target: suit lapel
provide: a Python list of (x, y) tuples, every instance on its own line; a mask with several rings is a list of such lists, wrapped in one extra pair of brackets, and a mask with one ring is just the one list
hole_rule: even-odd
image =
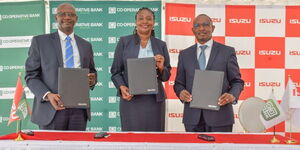
[(140, 46), (139, 42), (138, 44), (134, 44), (132, 51), (131, 49), (132, 58), (138, 58), (138, 57)]
[(212, 48), (208, 63), (206, 69), (206, 70), (210, 70), (211, 66), (212, 66), (213, 62), (219, 51), (218, 47), (220, 46), (214, 41), (213, 42)]
[(200, 69), (199, 63), (197, 57), (197, 44), (196, 44), (193, 46), (192, 46), (191, 50), (192, 48), (192, 53), (190, 58), (192, 59), (193, 65), (194, 67), (195, 65), (195, 69)]
[(129, 53), (128, 58), (138, 58), (139, 51), (140, 47), (140, 41), (138, 36), (137, 35), (133, 35), (133, 37), (131, 43), (133, 43), (131, 47), (130, 45), (131, 49), (129, 49)]
[(83, 68), (86, 66), (85, 62), (87, 62), (83, 60), (85, 54), (84, 51), (84, 47), (81, 42), (77, 35), (74, 35), (76, 42), (76, 44), (78, 48), (80, 60), (81, 67)]
[(51, 39), (54, 46), (55, 51), (59, 65), (59, 67), (63, 67), (64, 66), (63, 63), (63, 59), (61, 46), (60, 39), (58, 33), (59, 32), (55, 32), (51, 34)]
[(162, 55), (159, 50), (157, 46), (157, 44), (154, 38), (154, 37), (151, 36), (150, 39), (152, 49), (154, 56), (158, 54), (161, 54)]

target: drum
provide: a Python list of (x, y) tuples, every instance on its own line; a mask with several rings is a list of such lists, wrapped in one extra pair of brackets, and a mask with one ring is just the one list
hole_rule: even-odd
[(239, 116), (239, 120), (242, 126), (246, 132), (255, 133), (259, 132), (263, 132), (265, 129), (265, 128), (260, 119), (260, 117), (261, 111), (265, 103), (261, 98), (257, 97), (250, 97), (248, 98), (242, 102), (239, 108), (238, 114)]

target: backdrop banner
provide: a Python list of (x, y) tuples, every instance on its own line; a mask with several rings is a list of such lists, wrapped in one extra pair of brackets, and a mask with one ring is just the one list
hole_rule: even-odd
[[(184, 131), (182, 120), (183, 105), (178, 99), (173, 91), (173, 86), (176, 73), (176, 68), (178, 60), (178, 56), (180, 51), (194, 44), (196, 40), (192, 32), (193, 19), (199, 14), (203, 13), (210, 16), (215, 26), (213, 37), (214, 40), (230, 46), (235, 47), (238, 62), (241, 69), (242, 78), (245, 82), (245, 86), (240, 98), (239, 104), (234, 105), (235, 119), (234, 132), (244, 132), (240, 124), (237, 112), (242, 101), (249, 97), (256, 96), (266, 100), (269, 98), (272, 88), (274, 88), (274, 94), (275, 98), (280, 100), (282, 98), (288, 75), (291, 75), (299, 91), (300, 83), (300, 44), (300, 19), (299, 12), (300, 6), (276, 6), (234, 5), (214, 5), (192, 4), (182, 4), (166, 3), (165, 31), (166, 31), (165, 39), (168, 45), (171, 60), (171, 64), (173, 68), (171, 80), (166, 83), (166, 88), (168, 96), (168, 130), (173, 131)], [(276, 130), (281, 132), (285, 130), (285, 125), (282, 123), (276, 126)]]
[[(155, 15), (155, 34), (157, 38), (161, 38), (161, 2), (157, 1), (138, 2), (130, 1), (75, 1), (71, 2), (76, 8), (78, 17), (78, 21), (75, 27), (75, 33), (93, 44), (94, 58), (98, 76), (98, 82), (95, 88), (91, 93), (91, 111), (92, 119), (88, 124), (87, 131), (121, 131), (120, 124), (119, 102), (120, 98), (116, 96), (117, 92), (110, 78), (111, 77), (110, 70), (114, 55), (115, 48), (121, 36), (132, 34), (135, 27), (135, 15), (139, 8), (143, 7), (147, 7), (154, 11)], [(57, 25), (55, 18), (56, 7), (63, 2), (54, 1), (50, 3), (50, 12), (51, 32), (57, 31)]]
[[(239, 99), (239, 103), (234, 106), (235, 119), (234, 132), (243, 132), (237, 112), (242, 101), (249, 97), (256, 96), (267, 100), (273, 87), (275, 99), (281, 100), (289, 75), (291, 75), (296, 86), (300, 92), (300, 29), (300, 18), (299, 14), (300, 6), (219, 5), (165, 3), (163, 4), (159, 1), (50, 1), (50, 14), (50, 22), (45, 22), (45, 10), (49, 9), (48, 5), (42, 1), (33, 1), (31, 2), (19, 2), (1, 3), (0, 8), (0, 129), (0, 135), (15, 132), (16, 121), (7, 127), (9, 116), (19, 71), (23, 73), (22, 78), (25, 86), (24, 76), (25, 64), (29, 45), (33, 36), (45, 33), (45, 25), (49, 27), (51, 32), (57, 32), (57, 24), (55, 18), (56, 7), (63, 2), (72, 3), (76, 8), (78, 19), (75, 29), (75, 33), (92, 43), (96, 67), (98, 74), (98, 82), (91, 95), (92, 120), (88, 122), (87, 131), (120, 131), (119, 97), (115, 96), (117, 92), (110, 78), (110, 71), (116, 45), (121, 36), (132, 34), (135, 27), (135, 15), (139, 8), (148, 7), (155, 12), (155, 33), (157, 38), (161, 38), (161, 29), (165, 29), (164, 39), (167, 43), (171, 61), (172, 75), (169, 81), (165, 82), (165, 87), (167, 95), (166, 122), (166, 131), (184, 131), (182, 121), (183, 105), (178, 99), (173, 90), (174, 80), (176, 75), (178, 55), (180, 51), (194, 44), (196, 40), (191, 30), (194, 18), (199, 14), (204, 13), (210, 16), (216, 28), (213, 34), (213, 40), (234, 47), (241, 70), (242, 78), (245, 82), (245, 88)], [(28, 121), (24, 121), (23, 129), (37, 129), (37, 126)], [(289, 131), (284, 122), (276, 126), (278, 132)], [(26, 96), (32, 105), (33, 94), (25, 87)], [(293, 131), (300, 131), (300, 128), (293, 127)]]
[[(16, 121), (7, 126), (9, 118), (12, 101), (14, 97), (15, 90), (19, 72), (22, 72), (22, 81), (24, 86), (25, 84), (24, 78), (25, 72), (25, 61), (28, 55), (28, 49), (31, 43), (32, 37), (36, 35), (45, 33), (45, 7), (43, 1), (37, 1), (33, 2), (1, 3), (0, 8), (0, 57), (1, 55), (0, 64), (0, 135), (11, 133), (16, 131)], [(31, 123), (29, 119), (22, 121), (22, 128), (27, 129), (37, 129), (37, 126)], [(31, 92), (26, 87), (25, 89), (26, 95), (31, 105), (33, 96)]]

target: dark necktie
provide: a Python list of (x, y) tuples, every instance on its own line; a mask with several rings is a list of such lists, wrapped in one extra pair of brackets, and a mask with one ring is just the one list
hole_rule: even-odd
[(205, 53), (204, 53), (206, 48), (209, 46), (205, 45), (202, 45), (201, 47), (200, 45), (201, 52), (199, 56), (199, 59), (198, 59), (200, 70), (205, 70), (206, 62), (206, 60)]

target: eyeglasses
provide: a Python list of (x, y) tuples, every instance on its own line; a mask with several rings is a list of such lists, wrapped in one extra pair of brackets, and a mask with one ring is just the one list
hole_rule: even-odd
[(195, 28), (197, 28), (201, 27), (201, 26), (205, 28), (210, 26), (212, 24), (208, 23), (204, 23), (200, 24), (197, 23), (192, 26)]
[(66, 17), (66, 16), (70, 17), (74, 17), (77, 15), (75, 13), (65, 12), (59, 12), (56, 14), (60, 17)]

